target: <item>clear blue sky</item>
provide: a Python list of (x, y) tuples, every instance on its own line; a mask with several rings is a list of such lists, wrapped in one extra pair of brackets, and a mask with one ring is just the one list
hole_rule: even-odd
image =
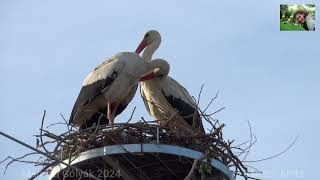
[[(274, 0), (262, 1), (245, 0), (240, 2), (236, 1), (184, 1), (176, 2), (165, 0), (151, 3), (150, 1), (101, 1), (59, 0), (51, 1), (43, 0), (25, 1), (1, 0), (0, 5), (0, 74), (1, 80), (0, 97), (1, 103), (0, 114), (1, 130), (34, 145), (36, 140), (31, 136), (38, 133), (43, 109), (48, 111), (46, 122), (51, 123), (62, 120), (59, 116), (60, 112), (68, 117), (85, 76), (104, 59), (120, 51), (134, 51), (145, 32), (150, 29), (155, 29), (161, 32), (163, 42), (154, 57), (165, 58), (171, 65), (170, 75), (183, 84), (193, 95), (197, 95), (201, 85), (205, 83), (202, 105), (206, 105), (219, 89), (220, 95), (211, 110), (224, 106), (228, 108), (217, 115), (227, 125), (224, 133), (226, 138), (235, 139), (241, 142), (249, 138), (248, 121), (250, 121), (258, 141), (248, 158), (252, 160), (271, 156), (287, 147), (297, 134), (301, 135), (298, 142), (285, 154), (272, 160), (251, 164), (266, 173), (261, 178), (270, 180), (289, 179), (317, 179), (319, 162), (318, 154), (319, 146), (320, 73), (319, 50), (320, 37), (317, 23), (316, 32), (279, 32), (279, 1)], [(6, 175), (2, 175), (4, 166), (0, 166), (0, 180), (25, 179), (28, 174), (37, 171), (33, 166), (15, 164), (9, 168)], [(26, 152), (25, 148), (0, 136), (0, 160), (9, 155), (18, 156)], [(125, 112), (116, 118), (116, 121), (126, 120), (134, 107), (137, 106), (135, 118), (145, 117), (149, 119), (140, 97), (137, 93), (136, 97)], [(320, 19), (316, 12), (316, 20)]]

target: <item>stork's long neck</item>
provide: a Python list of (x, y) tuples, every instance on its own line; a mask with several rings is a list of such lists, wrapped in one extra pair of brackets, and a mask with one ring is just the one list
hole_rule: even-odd
[(142, 55), (143, 60), (146, 62), (150, 62), (154, 53), (158, 48), (160, 46), (161, 40), (162, 39), (156, 39), (146, 47)]
[(144, 51), (142, 55), (142, 57), (145, 62), (150, 62), (152, 58), (153, 53), (154, 55), (155, 49), (150, 49), (152, 48), (147, 47)]

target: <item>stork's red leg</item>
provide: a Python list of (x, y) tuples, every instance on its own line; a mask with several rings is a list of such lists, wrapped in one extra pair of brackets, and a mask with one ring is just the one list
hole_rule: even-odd
[(118, 107), (118, 104), (117, 103), (113, 103), (110, 101), (108, 101), (108, 112), (107, 116), (110, 124), (113, 124), (115, 115)]

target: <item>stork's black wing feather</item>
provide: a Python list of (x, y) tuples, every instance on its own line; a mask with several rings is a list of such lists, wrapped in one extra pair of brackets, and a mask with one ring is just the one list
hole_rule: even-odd
[(177, 112), (189, 125), (200, 129), (200, 131), (204, 132), (204, 129), (202, 123), (201, 117), (197, 108), (196, 102), (193, 99), (187, 90), (175, 80), (167, 75), (168, 84), (166, 88), (162, 88), (162, 92), (169, 104), (174, 108), (178, 110), (178, 112)]
[(81, 89), (78, 97), (73, 108), (69, 121), (71, 124), (77, 112), (82, 110), (87, 104), (91, 102), (98, 96), (102, 94), (104, 89), (112, 84), (112, 83), (117, 77), (118, 76), (118, 72), (117, 71), (113, 71), (111, 74), (104, 79), (99, 80), (91, 84), (83, 86), (82, 87)]
[[(106, 115), (108, 114), (108, 112), (107, 108), (103, 108), (99, 110), (99, 112), (94, 113), (90, 118), (86, 120), (84, 124), (81, 125), (79, 129), (82, 130), (82, 129), (86, 129), (93, 126), (94, 124), (105, 125), (109, 123), (109, 120)], [(118, 106), (115, 116), (116, 116), (122, 113), (127, 106), (130, 101), (132, 100), (137, 89), (138, 85), (136, 85), (131, 91), (128, 96), (132, 96), (131, 97), (127, 97), (129, 102), (121, 102)]]
[(136, 92), (138, 85), (138, 83), (129, 93), (127, 97), (123, 99), (128, 100), (124, 102), (121, 102), (118, 106), (116, 113), (116, 116), (120, 114), (121, 114), (131, 101), (133, 98)]
[(177, 109), (180, 116), (191, 126), (193, 126), (193, 121), (195, 115), (196, 120), (200, 120), (200, 116), (196, 108), (195, 108), (186, 102), (179, 98), (175, 97), (172, 95), (166, 95), (162, 88), (162, 92), (165, 97), (167, 100), (171, 105), (173, 107)]

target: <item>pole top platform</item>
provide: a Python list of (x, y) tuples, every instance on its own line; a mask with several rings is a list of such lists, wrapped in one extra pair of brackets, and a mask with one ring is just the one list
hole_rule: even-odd
[[(129, 144), (111, 145), (89, 150), (81, 153), (77, 157), (73, 157), (70, 165), (75, 166), (88, 173), (91, 173), (97, 177), (102, 179), (106, 178), (115, 179), (128, 179), (132, 180), (137, 179), (184, 179), (188, 174), (194, 161), (203, 157), (203, 153), (187, 148), (174, 145), (150, 143), (146, 144)], [(210, 162), (213, 170), (211, 174), (205, 175), (209, 179), (221, 179), (234, 180), (233, 172), (230, 171), (229, 168), (220, 161), (215, 159), (211, 159)], [(67, 171), (66, 165), (61, 164), (57, 164), (51, 171), (49, 175), (49, 180), (57, 180), (61, 178), (65, 175), (67, 180), (70, 179), (90, 179), (88, 176), (87, 178), (80, 172)], [(65, 163), (69, 163), (69, 159), (64, 161)]]

